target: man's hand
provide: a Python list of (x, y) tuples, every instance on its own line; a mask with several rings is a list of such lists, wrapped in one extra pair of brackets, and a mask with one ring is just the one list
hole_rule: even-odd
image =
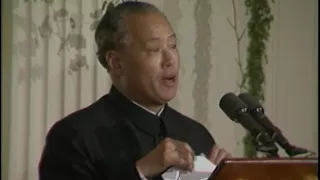
[(139, 171), (146, 177), (152, 177), (157, 175), (161, 173), (169, 167), (172, 166), (183, 170), (190, 171), (194, 168), (193, 167), (194, 153), (190, 146), (186, 143), (175, 140), (168, 138), (166, 138), (151, 152), (141, 159), (137, 161), (136, 166)]
[(230, 158), (231, 156), (232, 155), (225, 150), (221, 148), (220, 148), (216, 145), (214, 145), (209, 155), (209, 158), (208, 158), (213, 164), (218, 165), (222, 160), (226, 158)]

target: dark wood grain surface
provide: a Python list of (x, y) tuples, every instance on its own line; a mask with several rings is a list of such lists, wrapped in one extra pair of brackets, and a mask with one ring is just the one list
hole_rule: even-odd
[(218, 165), (214, 172), (212, 174), (209, 180), (316, 180), (318, 173), (318, 158), (280, 158), (276, 159), (264, 158), (251, 159), (237, 158), (234, 159), (228, 159)]

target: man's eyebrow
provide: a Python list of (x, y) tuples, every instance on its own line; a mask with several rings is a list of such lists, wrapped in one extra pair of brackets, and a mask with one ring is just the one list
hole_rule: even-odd
[[(156, 37), (151, 37), (153, 38), (149, 38), (148, 41), (157, 41), (161, 39), (162, 38)], [(169, 34), (168, 38), (172, 38), (176, 39), (176, 34), (174, 33), (170, 35)]]

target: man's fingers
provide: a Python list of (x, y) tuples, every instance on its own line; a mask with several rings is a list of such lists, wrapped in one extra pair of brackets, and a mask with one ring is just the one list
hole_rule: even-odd
[(210, 152), (209, 158), (211, 162), (217, 165), (218, 164), (224, 159), (226, 158), (230, 158), (231, 156), (232, 155), (225, 150), (221, 148), (219, 148), (216, 144), (212, 149), (211, 154)]
[(193, 162), (192, 155), (189, 153), (187, 153), (183, 154), (177, 151), (173, 151), (171, 155), (170, 160), (173, 166), (180, 169), (188, 171), (193, 169)]
[(178, 141), (173, 142), (175, 143), (175, 145), (176, 149), (174, 150), (178, 151), (179, 154), (185, 158), (186, 157), (188, 157), (188, 159), (192, 158), (191, 159), (190, 161), (194, 162), (193, 161), (195, 157), (194, 151), (192, 149), (187, 143), (185, 143)]
[(193, 170), (194, 166), (194, 155), (189, 153), (188, 156), (188, 160), (189, 164), (188, 162), (188, 168), (189, 170)]
[(215, 162), (216, 160), (216, 164), (218, 164), (230, 154), (226, 152), (228, 151), (226, 151), (223, 149), (219, 149), (217, 155)]
[(174, 148), (171, 156), (173, 161), (172, 163), (173, 163), (172, 165), (184, 170), (192, 170), (193, 168), (194, 152), (190, 146), (186, 143), (175, 140), (172, 140), (173, 145), (174, 143)]
[(188, 166), (186, 167), (187, 169), (185, 170), (191, 170), (193, 169), (193, 165), (194, 157), (193, 151), (191, 151), (188, 149), (181, 149), (176, 151), (178, 152), (180, 158), (184, 160), (185, 164), (182, 164)]
[(219, 148), (218, 147), (216, 144), (212, 149), (209, 155), (209, 159), (212, 163), (216, 164), (216, 163), (215, 160), (216, 162), (215, 158), (217, 157)]
[(194, 156), (194, 152), (190, 146), (186, 143), (176, 140), (168, 138), (167, 138), (162, 142), (164, 143), (165, 151), (168, 156), (167, 155), (166, 161), (171, 162), (168, 164), (173, 163), (170, 165), (179, 165), (183, 167), (191, 164), (192, 163), (193, 163)]
[(194, 154), (194, 152), (192, 148), (191, 148), (189, 144), (182, 142), (178, 141), (174, 141), (175, 145), (176, 143), (176, 148), (180, 150), (186, 150), (191, 153)]

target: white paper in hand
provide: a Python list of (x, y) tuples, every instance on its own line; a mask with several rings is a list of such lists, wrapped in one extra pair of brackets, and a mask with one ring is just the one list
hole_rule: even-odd
[(182, 172), (180, 173), (175, 170), (171, 169), (162, 175), (163, 179), (166, 180), (207, 180), (216, 167), (216, 165), (215, 165), (209, 161), (206, 157), (202, 156), (196, 156), (195, 159), (194, 164), (194, 168), (192, 172), (184, 173)]
[(194, 169), (192, 172), (184, 174), (181, 175), (181, 180), (207, 180), (212, 173), (216, 167), (216, 165), (215, 165), (205, 157), (203, 156), (196, 156), (194, 164)]

